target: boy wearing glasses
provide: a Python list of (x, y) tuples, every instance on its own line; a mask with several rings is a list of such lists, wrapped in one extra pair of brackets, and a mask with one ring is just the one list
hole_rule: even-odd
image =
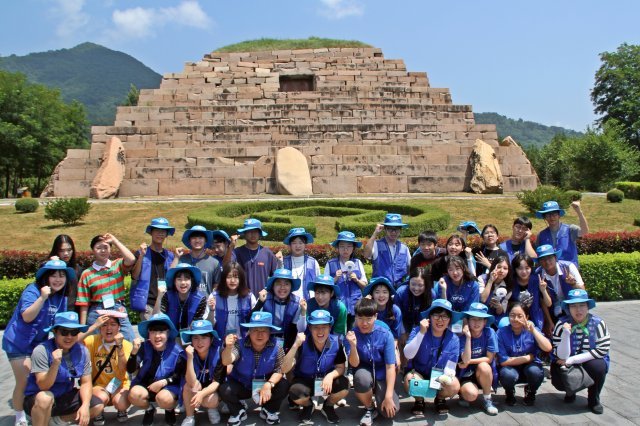
[[(407, 246), (398, 240), (402, 229), (408, 227), (408, 224), (403, 223), (401, 215), (396, 213), (387, 213), (383, 224), (376, 224), (376, 228), (365, 246), (363, 252), (364, 257), (371, 260), (373, 267), (372, 278), (379, 277), (385, 277), (397, 288), (401, 285), (407, 273), (411, 259), (411, 255)], [(385, 233), (384, 238), (377, 239), (383, 230)]]
[[(83, 426), (88, 425), (89, 421), (101, 413), (104, 407), (100, 399), (92, 395), (91, 363), (88, 351), (83, 345), (78, 344), (78, 334), (82, 331), (86, 331), (88, 327), (79, 323), (78, 315), (74, 312), (56, 313), (53, 325), (45, 329), (45, 332), (53, 331), (54, 337), (39, 345), (35, 348), (31, 357), (32, 365), (25, 392), (24, 409), (31, 417), (33, 426), (47, 426), (51, 420), (57, 424), (64, 422), (74, 421)], [(80, 387), (75, 387), (75, 380), (79, 379)]]

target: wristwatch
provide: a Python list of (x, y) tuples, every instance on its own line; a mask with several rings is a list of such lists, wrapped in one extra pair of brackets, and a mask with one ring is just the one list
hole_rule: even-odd
[(271, 381), (268, 381), (266, 382), (270, 384), (272, 389), (275, 387), (275, 383)]

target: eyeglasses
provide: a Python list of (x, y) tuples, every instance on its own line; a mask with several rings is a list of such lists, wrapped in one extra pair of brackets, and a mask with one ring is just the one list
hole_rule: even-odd
[(444, 321), (449, 319), (450, 318), (446, 315), (442, 314), (438, 315), (433, 315), (432, 314), (431, 319), (438, 321)]
[(61, 336), (76, 336), (79, 334), (80, 330), (78, 329), (71, 329), (59, 328), (58, 330)]

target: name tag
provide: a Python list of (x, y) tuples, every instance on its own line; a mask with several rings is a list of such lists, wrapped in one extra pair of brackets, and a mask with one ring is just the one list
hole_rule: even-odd
[(314, 396), (319, 397), (317, 396), (322, 396), (325, 394), (323, 388), (322, 389), (322, 384), (323, 380), (321, 379), (315, 379), (314, 382)]
[(165, 280), (157, 280), (157, 284), (158, 290), (165, 291), (167, 290), (167, 285)]
[(114, 377), (110, 381), (105, 388), (106, 392), (107, 392), (112, 395), (117, 391), (120, 387), (122, 383), (118, 378)]
[(440, 390), (441, 388), (441, 384), (437, 379), (444, 374), (443, 370), (434, 368), (431, 371), (429, 386), (431, 389)]
[(107, 309), (111, 308), (115, 306), (115, 300), (113, 294), (108, 294), (102, 295), (102, 304), (105, 309)]
[(260, 391), (264, 385), (265, 384), (265, 380), (253, 380), (252, 383), (252, 399), (254, 400), (255, 404), (259, 405), (260, 401)]

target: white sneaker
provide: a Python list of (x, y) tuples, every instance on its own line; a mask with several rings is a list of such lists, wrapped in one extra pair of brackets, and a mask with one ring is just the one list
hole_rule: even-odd
[(245, 409), (241, 408), (238, 414), (234, 416), (230, 416), (227, 422), (227, 426), (237, 426), (247, 419), (247, 413)]
[(195, 426), (195, 421), (194, 416), (188, 416), (182, 421), (181, 426)]
[(14, 426), (28, 426), (28, 423), (26, 419), (22, 419), (20, 420), (16, 420), (14, 424)]
[(207, 409), (208, 418), (210, 423), (213, 425), (217, 424), (221, 422), (221, 416), (219, 410), (216, 408), (209, 408), (211, 409)]
[(374, 408), (369, 408), (371, 409), (366, 409), (365, 413), (361, 419), (360, 422), (360, 426), (370, 426), (373, 424), (373, 420), (378, 416), (378, 411)]
[(279, 412), (272, 413), (267, 410), (263, 407), (262, 406), (260, 413), (260, 417), (264, 420), (265, 420), (267, 424), (271, 425), (278, 424), (280, 423)]
[(347, 402), (346, 399), (342, 398), (344, 399), (341, 399), (335, 404), (340, 407), (345, 407), (347, 406)]

